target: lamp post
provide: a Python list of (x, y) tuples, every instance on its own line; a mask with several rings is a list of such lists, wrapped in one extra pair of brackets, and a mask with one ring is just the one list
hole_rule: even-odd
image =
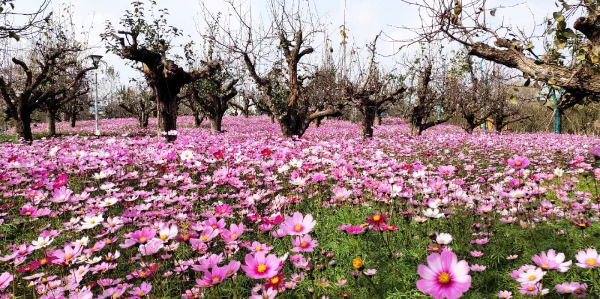
[(99, 122), (98, 111), (98, 86), (97, 73), (97, 69), (102, 58), (102, 56), (100, 55), (90, 55), (90, 59), (91, 58), (93, 63), (96, 68), (95, 75), (95, 101), (94, 99), (95, 105), (95, 135), (98, 136), (100, 135), (99, 127), (98, 126)]

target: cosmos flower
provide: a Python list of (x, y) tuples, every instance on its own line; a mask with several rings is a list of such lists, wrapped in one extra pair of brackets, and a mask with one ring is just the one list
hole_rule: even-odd
[(578, 262), (576, 265), (583, 268), (591, 268), (600, 267), (600, 258), (597, 251), (593, 248), (588, 248), (587, 250), (583, 251), (583, 250), (578, 252), (575, 256)]
[(527, 157), (515, 155), (507, 161), (508, 165), (518, 170), (518, 169), (522, 169), (526, 167), (530, 164), (530, 160)]
[(417, 287), (420, 291), (428, 294), (437, 299), (444, 299), (442, 298), (454, 299), (459, 298), (462, 294), (468, 290), (471, 284), (471, 276), (468, 274), (469, 270), (469, 266), (467, 262), (463, 260), (459, 261), (454, 253), (449, 251), (445, 251), (441, 253), (433, 253), (427, 257), (428, 265), (418, 265), (418, 274), (423, 278), (417, 281)]
[(569, 270), (569, 266), (573, 263), (570, 261), (564, 262), (565, 258), (564, 253), (558, 253), (557, 255), (554, 249), (550, 249), (547, 253), (543, 252), (539, 255), (535, 255), (531, 258), (537, 265), (543, 269), (547, 270), (554, 269), (558, 270), (560, 272), (566, 272)]
[(299, 212), (295, 212), (292, 217), (286, 215), (284, 221), (279, 227), (288, 235), (303, 235), (311, 232), (315, 225), (316, 225), (316, 221), (313, 219), (312, 215), (308, 214), (304, 216)]
[(314, 247), (318, 246), (318, 244), (317, 240), (313, 240), (309, 234), (302, 236), (297, 236), (296, 238), (291, 240), (292, 243), (295, 247), (292, 248), (291, 251), (296, 252), (313, 252)]
[(260, 252), (253, 255), (248, 253), (245, 257), (245, 263), (247, 264), (241, 266), (242, 270), (245, 272), (248, 277), (255, 279), (260, 279), (272, 277), (276, 275), (282, 267), (281, 260), (276, 256), (272, 254), (265, 256), (265, 254)]

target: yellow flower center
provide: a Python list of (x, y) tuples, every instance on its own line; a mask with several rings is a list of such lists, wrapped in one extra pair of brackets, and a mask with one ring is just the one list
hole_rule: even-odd
[(267, 268), (265, 264), (259, 264), (257, 268), (257, 272), (262, 273), (266, 272)]
[(520, 161), (516, 161), (515, 164), (515, 165), (520, 166), (522, 163)]
[(548, 266), (548, 264), (544, 263), (542, 263), (542, 268), (547, 268)]
[(237, 234), (236, 233), (232, 233), (231, 236), (231, 238), (236, 238), (237, 236)]
[(142, 238), (141, 236), (139, 240), (142, 242), (144, 242), (147, 238), (144, 236), (142, 236)]
[(443, 284), (447, 284), (450, 283), (451, 279), (450, 274), (446, 272), (442, 272), (438, 277), (438, 281)]
[(296, 232), (298, 232), (302, 231), (302, 226), (298, 224), (294, 226), (296, 227), (294, 228)]
[(218, 282), (220, 279), (220, 277), (218, 276), (214, 276), (212, 279), (213, 283)]
[(531, 281), (532, 281), (536, 279), (536, 276), (535, 275), (531, 275), (527, 278)]
[(73, 257), (73, 255), (69, 253), (70, 254), (66, 254), (65, 257), (67, 259), (69, 259)]
[(594, 259), (589, 259), (585, 262), (590, 266), (593, 266), (597, 264), (596, 260)]
[(166, 240), (168, 236), (165, 234), (161, 234), (160, 237), (161, 240)]
[(300, 247), (304, 248), (308, 246), (308, 242), (304, 241), (302, 243), (301, 241)]
[(280, 277), (276, 276), (272, 278), (271, 279), (271, 283), (273, 284), (277, 284), (279, 282), (279, 278)]
[(528, 291), (534, 291), (535, 289), (535, 287), (533, 286), (528, 286), (527, 290), (528, 288)]
[(373, 218), (374, 221), (379, 221), (381, 219), (380, 215), (374, 215)]
[(95, 220), (93, 219), (91, 219), (90, 222), (91, 224), (95, 224)]
[(201, 240), (204, 241), (208, 240), (208, 236), (205, 235), (201, 237)]

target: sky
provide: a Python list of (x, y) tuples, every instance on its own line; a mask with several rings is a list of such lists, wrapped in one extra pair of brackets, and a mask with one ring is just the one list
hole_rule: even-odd
[[(409, 32), (395, 26), (415, 27), (421, 25), (417, 8), (397, 0), (316, 0), (313, 4), (319, 14), (327, 24), (335, 51), (339, 51), (340, 36), (338, 27), (343, 24), (345, 18), (350, 37), (349, 43), (364, 49), (381, 30), (387, 35), (397, 39), (405, 39), (411, 36)], [(126, 83), (129, 78), (137, 78), (141, 76), (139, 72), (126, 65), (124, 60), (113, 54), (106, 54), (103, 43), (99, 36), (104, 30), (106, 21), (111, 21), (119, 30), (118, 23), (125, 10), (131, 8), (131, 0), (74, 0), (68, 1), (52, 0), (52, 9), (57, 11), (66, 4), (73, 5), (75, 23), (90, 30), (89, 44), (94, 47), (95, 54), (104, 55), (104, 61), (120, 73), (122, 82)], [(199, 41), (200, 37), (197, 31), (197, 24), (202, 28), (206, 25), (201, 16), (201, 1), (213, 13), (221, 12), (227, 17), (229, 5), (224, 0), (157, 0), (157, 7), (165, 7), (169, 9), (170, 15), (168, 19), (169, 24), (183, 30), (185, 35), (177, 41), (182, 44), (187, 43), (191, 38)], [(488, 0), (488, 7), (501, 6), (509, 6), (520, 3), (518, 7), (499, 9), (493, 22), (506, 22), (523, 29), (527, 32), (533, 30), (535, 24), (540, 22), (555, 10), (554, 1), (544, 0)], [(377, 58), (383, 64), (391, 67), (400, 55), (385, 57), (396, 53), (401, 43), (386, 41), (383, 37), (378, 44), (378, 54), (383, 55)], [(253, 15), (261, 15), (265, 20), (268, 16), (267, 0), (244, 0), (245, 5), (252, 5)], [(22, 0), (17, 2), (17, 10), (32, 11), (42, 0)], [(319, 59), (322, 51), (318, 49), (311, 59)]]

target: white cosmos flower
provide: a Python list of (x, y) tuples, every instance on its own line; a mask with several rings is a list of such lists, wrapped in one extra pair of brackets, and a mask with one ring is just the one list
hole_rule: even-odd
[(441, 233), (437, 235), (436, 241), (438, 244), (445, 245), (449, 244), (453, 240), (452, 236), (448, 233)]
[(192, 151), (190, 150), (186, 150), (181, 152), (180, 157), (181, 160), (187, 162), (193, 160), (194, 156)]
[(32, 244), (36, 250), (37, 249), (42, 248), (47, 246), (55, 239), (48, 237), (44, 237), (46, 238), (40, 237), (35, 241), (32, 241)]
[(430, 208), (424, 211), (423, 210), (424, 215), (431, 218), (440, 218), (444, 216), (444, 214), (442, 213), (440, 213), (439, 209), (436, 208), (432, 209)]
[(560, 169), (562, 168), (557, 168), (555, 169), (554, 170), (554, 175), (560, 177), (562, 177), (564, 173), (564, 170)]
[(81, 229), (87, 229), (92, 228), (100, 224), (104, 219), (101, 213), (97, 216), (85, 216), (84, 219), (81, 224)]

